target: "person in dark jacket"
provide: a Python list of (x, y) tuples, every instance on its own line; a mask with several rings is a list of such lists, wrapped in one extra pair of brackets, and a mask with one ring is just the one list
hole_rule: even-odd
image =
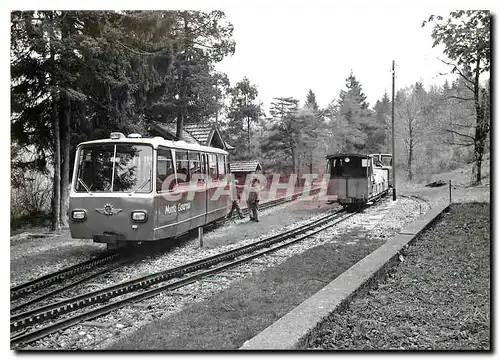
[(259, 222), (258, 209), (258, 204), (260, 200), (259, 187), (259, 183), (258, 179), (253, 179), (247, 202), (248, 209), (250, 218), (250, 222), (251, 221)]
[(233, 180), (233, 185), (231, 191), (232, 206), (230, 211), (228, 215), (227, 216), (228, 219), (232, 218), (233, 211), (235, 210), (237, 211), (240, 218), (241, 220), (244, 217), (241, 210), (239, 206), (239, 202), (241, 198), (241, 195), (243, 191), (243, 187), (239, 185), (238, 184), (238, 180)]

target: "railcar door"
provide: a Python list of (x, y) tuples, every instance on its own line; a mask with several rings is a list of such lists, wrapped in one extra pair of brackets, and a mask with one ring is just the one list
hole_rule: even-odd
[(217, 219), (217, 213), (218, 207), (217, 200), (214, 195), (219, 185), (219, 178), (217, 172), (217, 161), (216, 154), (211, 153), (207, 153), (208, 177), (209, 184), (207, 184), (207, 205), (206, 222), (209, 223)]
[(210, 183), (207, 187), (207, 215), (206, 222), (208, 223), (226, 216), (228, 209), (229, 200), (230, 198), (229, 191), (219, 187), (225, 186), (225, 173), (227, 167), (224, 160), (224, 155), (208, 153), (208, 165), (209, 179)]
[(190, 222), (192, 215), (192, 210), (193, 208), (189, 196), (191, 188), (190, 183), (189, 164), (188, 151), (183, 149), (176, 149), (175, 152), (176, 155), (175, 160), (177, 176), (177, 187), (174, 188), (174, 195), (178, 198), (177, 207), (177, 229), (176, 233), (179, 235), (189, 231), (190, 229)]
[(188, 157), (189, 157), (190, 190), (187, 196), (186, 203), (190, 202), (190, 214), (191, 218), (190, 223), (190, 230), (204, 225), (206, 216), (206, 189), (204, 164), (202, 160), (202, 153), (194, 151), (189, 151)]
[(177, 231), (177, 207), (178, 201), (174, 190), (176, 186), (176, 175), (172, 155), (172, 151), (168, 148), (159, 146), (157, 152), (157, 165), (156, 184), (155, 207), (156, 211), (155, 222), (155, 239), (160, 239), (169, 238), (175, 236)]

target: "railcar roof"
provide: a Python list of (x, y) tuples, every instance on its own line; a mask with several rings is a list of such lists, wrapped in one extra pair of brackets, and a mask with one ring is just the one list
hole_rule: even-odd
[(105, 139), (101, 139), (83, 142), (79, 144), (79, 146), (83, 145), (98, 144), (113, 144), (120, 143), (137, 144), (152, 145), (155, 149), (159, 146), (165, 146), (169, 148), (177, 149), (192, 150), (196, 151), (216, 153), (221, 154), (228, 155), (228, 151), (214, 147), (205, 146), (196, 144), (188, 143), (184, 141), (176, 141), (166, 140), (161, 137), (155, 137), (151, 138), (131, 138), (111, 139), (109, 138)]
[(338, 153), (340, 154), (335, 154), (327, 155), (326, 158), (328, 159), (332, 158), (349, 157), (353, 157), (368, 158), (372, 156), (364, 154), (348, 153)]

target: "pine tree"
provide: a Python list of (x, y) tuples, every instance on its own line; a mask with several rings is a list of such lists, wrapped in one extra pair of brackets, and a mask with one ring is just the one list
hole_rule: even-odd
[(377, 123), (377, 132), (374, 137), (372, 141), (373, 146), (371, 146), (373, 153), (381, 152), (385, 152), (389, 153), (393, 151), (391, 149), (392, 133), (392, 106), (387, 91), (385, 91), (382, 99), (377, 101), (374, 107), (376, 123)]
[(333, 125), (336, 135), (342, 139), (343, 147), (342, 151), (361, 153), (371, 152), (370, 145), (372, 144), (367, 144), (369, 135), (377, 127), (372, 118), (372, 113), (368, 108), (368, 104), (360, 84), (356, 79), (352, 71), (346, 81), (347, 90), (341, 90), (339, 97), (338, 106), (336, 111), (337, 119)]
[(251, 125), (257, 123), (262, 114), (261, 105), (257, 98), (258, 96), (258, 91), (256, 86), (251, 84), (248, 78), (245, 77), (228, 91), (231, 96), (228, 114), (229, 121), (228, 126), (232, 141), (235, 143), (246, 143), (246, 158), (252, 158), (251, 143)]
[(315, 93), (310, 89), (306, 97), (306, 100), (304, 106), (306, 108), (310, 108), (313, 112), (317, 113), (319, 111), (319, 107), (317, 103)]
[(304, 118), (298, 116), (299, 108), (298, 109), (299, 100), (292, 97), (277, 97), (271, 104), (270, 112), (273, 118), (270, 128), (270, 136), (265, 142), (261, 144), (261, 149), (264, 153), (269, 154), (275, 161), (277, 160), (281, 163), (285, 160), (291, 159), (292, 174), (297, 174), (298, 168), (298, 148), (301, 140), (301, 136), (304, 126)]

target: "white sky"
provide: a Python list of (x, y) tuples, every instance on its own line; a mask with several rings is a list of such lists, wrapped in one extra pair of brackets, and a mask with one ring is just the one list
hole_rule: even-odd
[(437, 58), (446, 59), (442, 52), (442, 47), (432, 49), (431, 26), (421, 27), (422, 22), (432, 14), (449, 14), (448, 9), (441, 7), (416, 6), (394, 7), (378, 2), (365, 2), (363, 6), (339, 5), (335, 2), (310, 1), (306, 2), (290, 2), (285, 6), (278, 2), (264, 5), (251, 5), (246, 2), (242, 5), (225, 7), (226, 18), (234, 25), (235, 53), (217, 65), (218, 69), (228, 74), (232, 85), (246, 76), (258, 87), (259, 96), (267, 109), (273, 97), (293, 96), (303, 102), (309, 89), (314, 91), (320, 107), (324, 107), (338, 96), (351, 70), (361, 84), (371, 106), (387, 92), (391, 96), (392, 83), (391, 68), (393, 59), (396, 63), (396, 89), (422, 80), (425, 86), (444, 83), (445, 77), (437, 75), (450, 69)]

